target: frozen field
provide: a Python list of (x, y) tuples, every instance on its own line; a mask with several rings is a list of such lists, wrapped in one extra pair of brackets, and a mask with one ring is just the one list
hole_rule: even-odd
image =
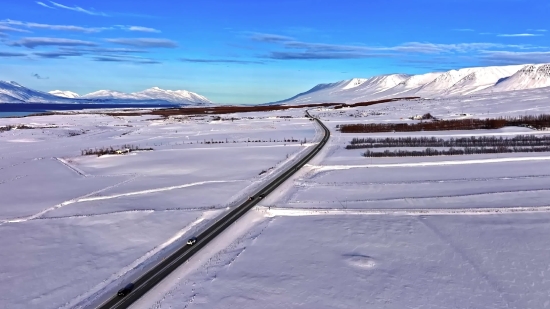
[[(0, 261), (1, 308), (71, 308), (85, 305), (103, 293), (115, 289), (202, 228), (212, 219), (240, 201), (302, 153), (320, 136), (319, 129), (306, 119), (302, 110), (263, 114), (229, 115), (233, 120), (217, 120), (212, 116), (171, 118), (165, 119), (150, 117), (116, 117), (88, 114), (0, 119), (0, 127), (11, 125), (31, 127), (0, 132)], [(126, 144), (154, 150), (133, 152), (125, 155), (81, 156), (81, 150), (111, 147), (121, 150)]]
[(521, 134), (550, 134), (518, 127), (493, 130), (366, 134), (340, 134), (335, 128), (337, 124), (347, 123), (401, 121), (405, 118), (428, 112), (445, 119), (504, 116), (545, 113), (547, 109), (538, 98), (526, 99), (521, 107), (511, 99), (492, 96), (487, 101), (465, 98), (455, 100), (399, 102), (340, 110), (320, 109), (311, 113), (318, 115), (332, 131), (331, 141), (314, 159), (278, 190), (186, 265), (182, 267), (132, 307), (139, 308), (479, 308), (550, 308), (550, 265), (545, 257), (549, 255), (550, 209), (550, 153), (539, 153), (399, 158), (367, 158), (360, 156), (363, 151), (343, 149), (355, 137), (434, 136), (444, 138), (471, 136), (513, 136)]
[(210, 259), (206, 259), (201, 268), (190, 274), (180, 273), (181, 280), (173, 279), (169, 288), (155, 300), (136, 302), (136, 308), (396, 308), (544, 308), (549, 306), (548, 291), (550, 284), (547, 256), (550, 252), (550, 238), (541, 236), (550, 232), (549, 216), (536, 214), (473, 216), (373, 216), (351, 215), (286, 217), (264, 210), (267, 218), (252, 226), (246, 233)]

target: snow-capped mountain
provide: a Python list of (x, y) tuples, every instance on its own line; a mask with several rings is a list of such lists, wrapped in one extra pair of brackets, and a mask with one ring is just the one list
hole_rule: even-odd
[(4, 93), (0, 93), (0, 103), (24, 103), (24, 101), (17, 99), (11, 96)]
[(82, 96), (70, 91), (53, 90), (48, 93), (31, 89), (23, 86), (15, 82), (0, 81), (0, 103), (100, 103), (142, 103), (196, 105), (208, 104), (211, 103), (207, 98), (198, 94), (185, 90), (165, 90), (155, 87), (140, 92), (130, 93), (126, 93), (108, 90), (101, 90)]
[(197, 103), (212, 103), (207, 98), (201, 95), (185, 90), (164, 90), (157, 87), (153, 87), (143, 91), (134, 93), (136, 95), (140, 97), (144, 97), (150, 99), (159, 99), (164, 100), (169, 102), (178, 103), (183, 101), (187, 101)]
[(119, 100), (129, 100), (142, 101), (147, 100), (164, 101), (179, 104), (187, 104), (191, 103), (196, 104), (205, 104), (212, 103), (207, 98), (198, 94), (185, 90), (164, 90), (157, 87), (153, 87), (139, 92), (130, 93), (108, 90), (101, 90), (84, 95), (80, 98), (87, 99)]
[(25, 87), (15, 82), (11, 81), (0, 81), (0, 100), (1, 103), (13, 103), (30, 102), (43, 103), (47, 102), (54, 103), (66, 103), (67, 99), (56, 96), (48, 93), (35, 90)]
[(273, 103), (298, 104), (334, 102), (348, 103), (400, 97), (407, 97), (416, 96), (425, 98), (448, 97), (490, 92), (500, 92), (524, 89), (530, 89), (546, 87), (550, 87), (550, 63), (541, 65), (521, 65), (466, 68), (462, 69), (416, 75), (395, 74), (376, 76), (369, 78), (356, 78), (328, 84), (320, 84), (305, 92), (286, 100)]
[(274, 103), (286, 103), (291, 101), (295, 103), (324, 102), (332, 102), (353, 101), (362, 98), (369, 98), (374, 96), (396, 86), (409, 78), (411, 75), (401, 74), (391, 74), (387, 75), (382, 75), (364, 79), (356, 78), (333, 83), (318, 85), (306, 92), (297, 95), (287, 100), (280, 101)]
[(54, 91), (50, 91), (47, 93), (57, 96), (67, 98), (78, 98), (81, 96), (75, 92), (58, 90), (52, 90)]
[(491, 87), (486, 89), (484, 92), (500, 92), (518, 90), (530, 89), (546, 87), (550, 87), (550, 64), (540, 64), (538, 65), (528, 65), (524, 66), (514, 74), (507, 78), (503, 79)]

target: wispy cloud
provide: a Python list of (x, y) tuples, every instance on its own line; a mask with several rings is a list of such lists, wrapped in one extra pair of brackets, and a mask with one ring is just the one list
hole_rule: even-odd
[(7, 32), (16, 32), (25, 33), (29, 33), (30, 31), (24, 29), (20, 29), (7, 26), (3, 25), (2, 26), (2, 22), (0, 22), (0, 31)]
[(291, 37), (280, 35), (274, 34), (258, 33), (254, 33), (249, 37), (254, 41), (263, 42), (274, 43), (278, 43), (290, 41), (294, 41), (295, 39)]
[(66, 57), (70, 57), (81, 56), (84, 54), (79, 52), (61, 51), (54, 51), (50, 52), (36, 52), (32, 54), (42, 58), (55, 59), (65, 59)]
[(34, 48), (40, 46), (97, 46), (97, 44), (92, 42), (80, 40), (68, 39), (61, 38), (39, 37), (27, 37), (15, 42), (8, 43), (8, 45), (13, 46), (21, 46), (29, 48)]
[(345, 52), (313, 52), (309, 51), (303, 52), (284, 52), (276, 51), (268, 54), (266, 57), (271, 59), (284, 60), (317, 60), (340, 59), (356, 59), (367, 58), (386, 57), (391, 56), (387, 54), (377, 54)]
[(49, 77), (43, 77), (37, 73), (35, 73), (31, 75), (37, 79), (49, 79)]
[(524, 33), (520, 33), (516, 34), (499, 34), (496, 36), (503, 37), (531, 37), (542, 36), (542, 34)]
[(28, 55), (24, 53), (12, 52), (0, 52), (0, 57), (23, 57)]
[(116, 44), (136, 47), (153, 48), (175, 48), (179, 45), (174, 41), (166, 39), (146, 38), (116, 38), (114, 39), (106, 39), (106, 41), (112, 43)]
[(90, 54), (127, 54), (144, 53), (148, 53), (148, 51), (144, 50), (135, 49), (119, 48), (103, 48), (95, 47), (91, 48), (85, 47), (61, 47), (60, 50), (67, 51), (78, 52)]
[(38, 1), (36, 1), (36, 5), (37, 4), (41, 6), (52, 9), (56, 9), (55, 8), (48, 5), (42, 2)]
[(0, 31), (4, 30), (6, 31), (29, 32), (28, 30), (12, 28), (5, 25), (23, 27), (33, 29), (58, 30), (61, 31), (70, 31), (88, 33), (96, 33), (109, 30), (120, 30), (140, 32), (153, 33), (160, 33), (161, 31), (153, 28), (140, 26), (132, 26), (120, 25), (105, 27), (86, 27), (71, 25), (59, 25), (28, 22), (19, 21), (17, 20), (6, 19), (0, 21)]
[(481, 58), (484, 62), (496, 65), (514, 64), (537, 63), (550, 63), (550, 51), (538, 52), (528, 52), (506, 51), (483, 51)]
[(162, 31), (153, 28), (138, 26), (126, 26), (125, 30), (126, 29), (130, 31), (140, 32), (155, 33), (159, 33)]
[(102, 62), (114, 62), (123, 63), (144, 64), (160, 64), (161, 62), (151, 59), (139, 58), (141, 59), (131, 58), (123, 58), (111, 56), (97, 56), (92, 58), (93, 61)]
[(86, 9), (76, 6), (69, 6), (58, 3), (57, 2), (49, 1), (51, 5), (55, 7), (64, 9), (78, 12), (83, 13), (90, 15), (101, 16), (109, 16), (105, 13), (96, 11), (92, 9)]
[(210, 63), (214, 64), (217, 63), (221, 63), (246, 64), (264, 64), (264, 62), (258, 61), (252, 61), (233, 59), (207, 59), (187, 58), (180, 58), (180, 60), (184, 62), (203, 63)]
[(453, 31), (466, 32), (472, 32), (476, 31), (474, 29), (466, 28), (459, 28), (457, 29), (453, 29)]
[(262, 56), (262, 58), (266, 58), (280, 60), (313, 60), (336, 59), (353, 59), (386, 57), (387, 58), (400, 58), (426, 54), (435, 55), (454, 55), (479, 54), (479, 52), (484, 50), (507, 49), (529, 50), (536, 48), (530, 45), (516, 45), (482, 42), (447, 44), (441, 44), (425, 42), (407, 42), (399, 45), (391, 46), (374, 46), (347, 44), (336, 44), (314, 43), (299, 41), (294, 38), (272, 34), (260, 34), (256, 33), (248, 37), (251, 41), (272, 43), (284, 49), (282, 50), (273, 50)]
[[(3, 25), (19, 26), (22, 27), (36, 29), (56, 30), (63, 31), (70, 31), (88, 33), (95, 33), (106, 30), (113, 29), (109, 27), (94, 27), (90, 28), (71, 25), (57, 25), (27, 22), (20, 21), (7, 19), (0, 21), (0, 28), (2, 24)], [(29, 31), (18, 29), (22, 32), (27, 32)]]

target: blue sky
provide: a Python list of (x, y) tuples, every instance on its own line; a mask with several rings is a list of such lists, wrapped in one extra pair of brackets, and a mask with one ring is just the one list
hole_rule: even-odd
[(280, 0), (276, 1), (220, 0), (185, 1), (71, 0), (47, 1), (8, 0), (0, 2), (0, 80), (13, 80), (31, 88), (47, 91), (56, 89), (73, 91), (83, 94), (102, 89), (132, 92), (156, 86), (166, 89), (184, 89), (199, 93), (218, 103), (263, 103), (287, 98), (321, 83), (391, 73), (408, 73), (413, 74), (477, 66), (550, 62), (550, 21), (550, 2), (546, 0), (422, 0), (409, 1), (381, 0), (360, 1)]

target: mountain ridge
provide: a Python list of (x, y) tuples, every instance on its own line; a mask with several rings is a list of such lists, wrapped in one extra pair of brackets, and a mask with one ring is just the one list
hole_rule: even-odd
[(110, 90), (100, 90), (81, 96), (71, 91), (55, 90), (48, 92), (44, 92), (31, 89), (12, 81), (0, 81), (0, 103), (116, 103), (126, 104), (129, 103), (149, 103), (153, 102), (178, 105), (200, 105), (211, 104), (212, 102), (204, 96), (198, 94), (187, 90), (165, 90), (158, 87), (152, 87), (139, 92), (131, 93), (127, 93)]
[(432, 72), (418, 75), (396, 74), (379, 75), (368, 78), (354, 78), (331, 83), (319, 84), (306, 91), (287, 99), (266, 104), (299, 104), (335, 102), (348, 103), (402, 97), (409, 97), (416, 96), (426, 98), (448, 97), (478, 94), (489, 92), (499, 92), (550, 87), (550, 64), (525, 65), (512, 65), (465, 68), (443, 72)]

